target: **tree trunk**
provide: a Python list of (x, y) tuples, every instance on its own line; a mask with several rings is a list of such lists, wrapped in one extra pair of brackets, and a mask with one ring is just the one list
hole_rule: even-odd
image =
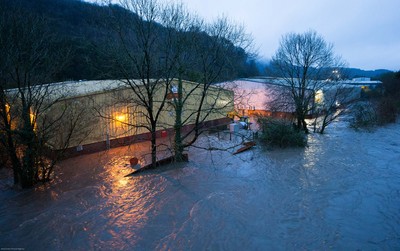
[(183, 90), (182, 81), (183, 80), (179, 79), (178, 84), (178, 96), (176, 100), (176, 97), (174, 101), (175, 107), (175, 122), (174, 129), (175, 133), (174, 140), (174, 147), (175, 161), (179, 162), (183, 162), (185, 160), (183, 155), (184, 147), (182, 139), (181, 131), (183, 126), (182, 121), (183, 106), (182, 95)]
[(178, 99), (175, 103), (175, 121), (174, 130), (175, 134), (174, 139), (174, 148), (175, 160), (179, 162), (183, 161), (182, 160), (183, 149), (182, 134), (181, 136), (182, 123), (182, 107), (179, 101), (179, 93), (178, 95)]
[(28, 146), (28, 149), (26, 149), (25, 154), (23, 158), (22, 170), (21, 175), (21, 184), (22, 188), (28, 188), (32, 187), (35, 183), (35, 165), (33, 149), (30, 148), (33, 146)]
[(14, 185), (21, 185), (21, 175), (20, 177), (21, 171), (21, 164), (17, 156), (16, 152), (16, 148), (12, 139), (11, 133), (9, 132), (7, 132), (7, 148), (11, 162), (13, 170), (14, 180)]
[(13, 137), (11, 130), (11, 126), (9, 122), (8, 121), (4, 121), (6, 129), (6, 142), (5, 142), (7, 150), (8, 153), (10, 158), (12, 167), (13, 169), (14, 181), (14, 185), (20, 185), (21, 179), (20, 175), (21, 171), (21, 164), (18, 158), (17, 153), (16, 147), (14, 142)]
[(181, 130), (182, 126), (180, 125), (176, 125), (174, 128), (175, 132), (174, 145), (175, 161), (179, 162), (183, 162), (184, 160), (183, 153), (184, 149), (182, 140), (181, 135)]
[(302, 122), (303, 128), (302, 128), (305, 133), (308, 134), (309, 132), (308, 127), (307, 129), (307, 124), (304, 118), (303, 117)]
[(22, 143), (26, 149), (24, 151), (24, 155), (22, 159), (22, 168), (20, 173), (21, 177), (21, 186), (24, 188), (28, 188), (33, 186), (36, 182), (37, 167), (35, 162), (36, 154), (34, 125), (32, 124), (30, 114), (30, 108), (28, 107), (22, 110), (24, 110), (23, 118), (24, 122), (24, 126), (21, 133), (21, 139)]
[(326, 127), (328, 125), (327, 120), (327, 115), (324, 115), (324, 118), (322, 123), (321, 128), (319, 132), (321, 134), (323, 134)]
[(297, 129), (298, 131), (302, 130), (302, 120), (299, 115), (297, 118)]
[(157, 153), (156, 136), (156, 126), (152, 127), (151, 138), (151, 164), (153, 168), (155, 168), (157, 163)]

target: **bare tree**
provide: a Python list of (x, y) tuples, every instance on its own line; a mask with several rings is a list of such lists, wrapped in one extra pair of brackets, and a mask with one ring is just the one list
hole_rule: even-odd
[(283, 84), (289, 87), (290, 91), (290, 96), (293, 103), (297, 122), (296, 125), (298, 129), (308, 132), (306, 118), (312, 112), (315, 92), (326, 88), (330, 89), (331, 82), (321, 80), (329, 79), (333, 79), (334, 72), (333, 70), (341, 68), (344, 64), (340, 57), (336, 56), (333, 51), (333, 45), (326, 42), (323, 37), (319, 35), (314, 31), (310, 31), (300, 34), (290, 33), (282, 37), (279, 47), (272, 59), (272, 65), (276, 75), (281, 77)]
[(347, 85), (341, 81), (331, 80), (326, 80), (329, 82), (324, 89), (318, 90), (315, 94), (315, 100), (313, 110), (313, 131), (323, 134), (327, 126), (333, 122), (339, 117), (345, 114), (348, 110), (349, 105), (360, 99), (359, 98), (360, 89)]
[[(147, 129), (151, 135), (151, 158), (152, 166), (155, 167), (157, 160), (157, 150), (156, 133), (160, 126), (158, 122), (166, 103), (166, 98), (169, 92), (172, 79), (172, 70), (176, 57), (176, 53), (171, 45), (171, 40), (175, 34), (174, 29), (163, 29), (163, 26), (169, 18), (165, 16), (164, 6), (156, 0), (122, 0), (118, 3), (127, 11), (114, 10), (112, 5), (110, 5), (116, 25), (115, 27), (118, 39), (118, 46), (116, 56), (116, 60), (124, 78), (123, 82), (129, 87), (132, 92), (132, 97), (130, 101), (134, 106), (145, 108), (140, 114), (145, 117), (145, 123), (130, 125), (129, 126), (141, 127)], [(134, 78), (138, 79), (139, 81), (132, 80)]]
[(1, 140), (8, 152), (14, 172), (14, 184), (24, 187), (30, 187), (39, 181), (49, 181), (56, 159), (47, 160), (45, 151), (50, 133), (57, 127), (57, 123), (65, 112), (62, 112), (51, 120), (45, 120), (43, 115), (57, 102), (59, 96), (54, 93), (58, 91), (49, 83), (54, 76), (65, 64), (68, 57), (68, 50), (57, 48), (58, 39), (52, 35), (46, 20), (38, 16), (34, 16), (16, 8), (12, 10), (1, 9), (0, 26), (0, 48), (1, 52), (0, 65), (0, 94)]
[(172, 74), (176, 79), (175, 84), (171, 85), (170, 88), (169, 102), (173, 107), (175, 118), (174, 125), (166, 125), (174, 127), (174, 153), (176, 161), (183, 161), (184, 159), (183, 153), (185, 145), (182, 143), (187, 136), (182, 135), (182, 129), (185, 123), (186, 125), (192, 118), (192, 114), (188, 115), (185, 121), (183, 117), (184, 107), (192, 93), (198, 89), (199, 85), (198, 83), (194, 83), (190, 89), (184, 89), (183, 84), (183, 79), (194, 72), (190, 65), (196, 65), (196, 56), (194, 52), (194, 46), (197, 42), (191, 34), (195, 34), (193, 30), (198, 31), (198, 27), (203, 26), (203, 21), (188, 12), (186, 8), (181, 4), (171, 4), (164, 9), (163, 16), (165, 27), (174, 33), (168, 41), (170, 45), (174, 50), (176, 55), (172, 69)]
[[(202, 132), (204, 124), (217, 109), (226, 113), (226, 108), (233, 105), (233, 100), (226, 101), (226, 92), (219, 87), (212, 86), (215, 82), (236, 77), (237, 71), (236, 66), (245, 61), (248, 55), (243, 47), (251, 44), (249, 38), (241, 26), (232, 25), (225, 17), (212, 24), (205, 24), (203, 20), (189, 13), (182, 4), (169, 4), (163, 5), (156, 1), (130, 0), (119, 2), (127, 11), (123, 16), (119, 10), (114, 12), (120, 45), (119, 50), (123, 52), (123, 56), (117, 59), (124, 77), (124, 81), (132, 91), (132, 98), (129, 102), (144, 108), (143, 114), (146, 118), (146, 122), (139, 125), (128, 125), (146, 128), (151, 134), (152, 156), (152, 162), (155, 167), (157, 150), (156, 137), (156, 131), (162, 127), (174, 127), (174, 152), (177, 160), (182, 160), (182, 155), (185, 147), (192, 145)], [(160, 118), (167, 107), (173, 106), (175, 118), (175, 125), (161, 125)], [(194, 125), (191, 130), (183, 132), (182, 127), (188, 124)], [(184, 79), (192, 80), (192, 83), (183, 87)], [(141, 81), (133, 81), (132, 78), (137, 78)], [(196, 104), (188, 104), (194, 100)]]
[[(177, 53), (174, 75), (178, 82), (171, 86), (171, 93), (175, 94), (172, 100), (175, 113), (174, 134), (174, 154), (177, 161), (184, 161), (183, 154), (184, 150), (195, 143), (198, 138), (206, 129), (205, 122), (212, 118), (213, 114), (219, 113), (224, 115), (233, 110), (233, 93), (226, 90), (220, 85), (214, 85), (218, 82), (237, 78), (238, 71), (237, 66), (248, 58), (249, 54), (246, 50), (251, 48), (252, 41), (249, 35), (245, 33), (243, 27), (233, 24), (226, 18), (221, 18), (213, 23), (209, 24), (195, 16), (189, 14), (182, 5), (172, 5), (168, 10), (173, 21), (168, 26), (177, 31), (173, 45)], [(192, 124), (191, 130), (182, 131), (183, 125)], [(183, 78), (195, 81), (190, 84), (183, 85)]]

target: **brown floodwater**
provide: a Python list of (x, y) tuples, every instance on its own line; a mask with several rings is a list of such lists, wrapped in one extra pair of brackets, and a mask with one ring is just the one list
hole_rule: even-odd
[[(0, 194), (0, 248), (24, 248), (28, 250), (325, 250), (400, 250), (400, 124), (390, 125), (372, 132), (355, 132), (347, 128), (345, 123), (335, 123), (325, 135), (309, 134), (309, 147), (302, 149), (282, 149), (268, 150), (258, 146), (251, 150), (237, 155), (232, 155), (233, 150), (214, 152), (193, 148), (189, 150), (190, 159), (189, 163), (173, 164), (132, 177), (123, 177), (132, 171), (129, 165), (129, 159), (140, 151), (134, 147), (118, 149), (64, 160), (57, 169), (57, 176), (51, 184), (20, 192), (3, 185)], [(216, 134), (200, 140), (199, 145), (215, 144), (228, 145), (232, 143), (227, 137), (218, 139)]]

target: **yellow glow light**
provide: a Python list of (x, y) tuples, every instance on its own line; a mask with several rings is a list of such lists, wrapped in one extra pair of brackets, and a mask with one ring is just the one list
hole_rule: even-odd
[(11, 120), (10, 107), (10, 106), (7, 102), (5, 105), (5, 109), (7, 117), (7, 120), (9, 124)]
[(36, 115), (32, 112), (30, 112), (30, 121), (33, 126), (34, 131), (36, 131), (37, 127), (36, 121), (36, 117), (35, 119)]
[(125, 122), (126, 118), (127, 117), (123, 114), (120, 114), (116, 116), (116, 120), (120, 122)]

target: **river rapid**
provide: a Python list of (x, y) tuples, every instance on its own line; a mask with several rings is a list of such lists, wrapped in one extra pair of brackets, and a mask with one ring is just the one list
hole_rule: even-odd
[[(309, 134), (308, 147), (304, 149), (268, 149), (258, 146), (251, 150), (234, 156), (231, 151), (209, 151), (193, 148), (189, 152), (190, 159), (188, 163), (174, 164), (133, 177), (123, 177), (132, 171), (127, 162), (135, 153), (135, 148), (125, 148), (68, 159), (60, 163), (55, 180), (50, 184), (25, 191), (17, 191), (4, 186), (0, 191), (0, 248), (23, 248), (27, 250), (325, 250), (400, 250), (400, 124), (389, 125), (372, 132), (354, 132), (341, 122), (331, 125), (324, 135)], [(201, 140), (217, 139), (215, 134)]]

